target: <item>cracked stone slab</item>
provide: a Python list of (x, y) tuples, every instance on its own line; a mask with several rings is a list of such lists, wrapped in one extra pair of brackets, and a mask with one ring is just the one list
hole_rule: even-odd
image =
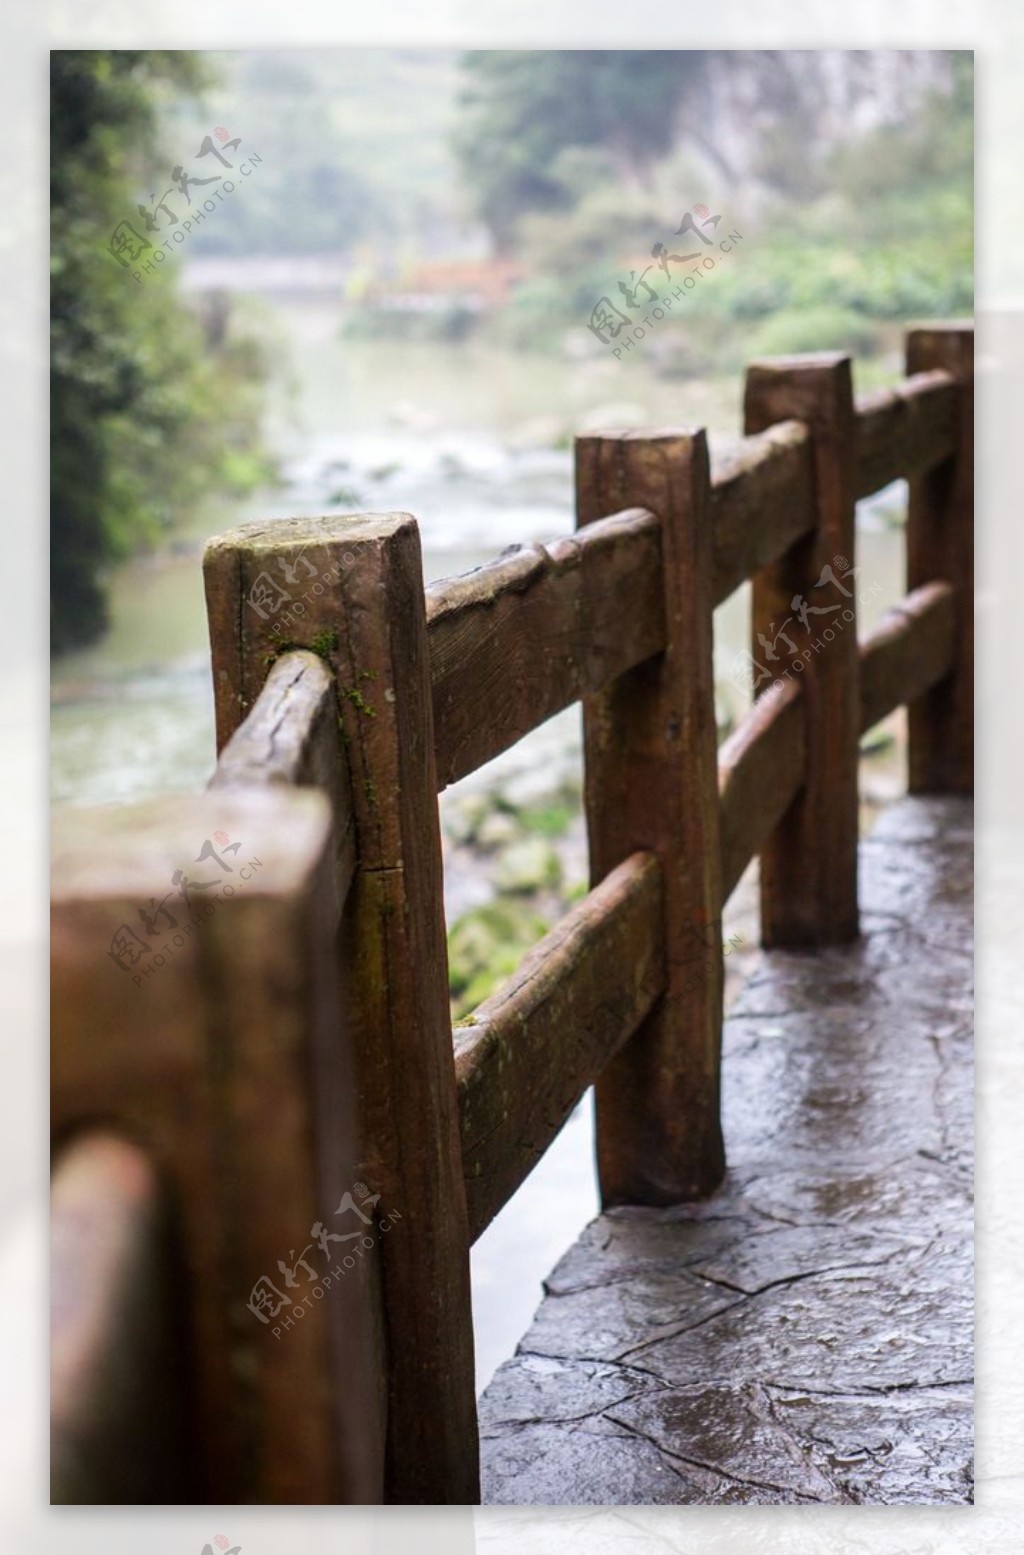
[(906, 1241), (885, 1232), (853, 1232), (843, 1227), (820, 1227), (810, 1236), (805, 1227), (781, 1227), (758, 1231), (736, 1240), (726, 1249), (694, 1262), (690, 1267), (702, 1278), (725, 1286), (747, 1296), (757, 1295), (776, 1286), (789, 1285), (813, 1276), (847, 1268), (852, 1264), (863, 1266), (886, 1263), (906, 1248)]
[(973, 1397), (970, 1389), (953, 1385), (943, 1390), (922, 1390), (882, 1396), (847, 1396), (839, 1410), (831, 1397), (772, 1392), (775, 1416), (800, 1440), (808, 1443), (811, 1459), (849, 1501), (962, 1505), (972, 1500)]
[(857, 1227), (868, 1216), (889, 1234), (903, 1234), (909, 1242), (917, 1235), (932, 1243), (948, 1226), (969, 1226), (972, 1212), (971, 1185), (951, 1177), (933, 1158), (917, 1153), (905, 1159), (810, 1171), (789, 1166), (752, 1174), (744, 1179), (743, 1192), (750, 1206), (762, 1216), (801, 1226)]
[(643, 1210), (630, 1210), (622, 1214), (614, 1210), (592, 1223), (561, 1259), (543, 1285), (549, 1295), (560, 1296), (653, 1273), (671, 1273), (680, 1267), (712, 1257), (743, 1238), (747, 1227), (743, 1216), (713, 1219), (687, 1213), (698, 1206), (687, 1206), (677, 1217), (667, 1221), (664, 1211), (654, 1212), (649, 1220)]
[(971, 824), (967, 801), (917, 798), (893, 806), (860, 851), (864, 932), (857, 944), (815, 954), (775, 953), (763, 958), (727, 1022), (723, 1037), (724, 1119), (730, 1168), (723, 1186), (707, 1202), (665, 1210), (618, 1208), (597, 1218), (565, 1254), (545, 1284), (545, 1297), (515, 1356), (500, 1369), (480, 1401), (484, 1500), (509, 1504), (965, 1504), (971, 1500), (972, 1404)]
[(582, 1424), (627, 1399), (647, 1382), (645, 1375), (623, 1365), (582, 1361), (571, 1362), (549, 1356), (523, 1354), (513, 1378), (502, 1368), (492, 1383), (489, 1404), (490, 1421), (481, 1434), (494, 1437), (510, 1428), (539, 1424)]
[[(827, 1153), (837, 1158), (862, 1159), (888, 1150), (892, 1139), (894, 1093), (901, 1093), (901, 1128), (918, 1146), (938, 1154), (944, 1141), (935, 1093), (941, 1062), (928, 1033), (928, 1022), (913, 1011), (902, 1017), (891, 1009), (874, 1019), (859, 1008), (841, 1007), (797, 1015), (731, 1019), (723, 1045), (722, 1124), (733, 1143), (729, 1158), (735, 1163), (776, 1160), (798, 1152), (817, 1160)], [(901, 1041), (892, 1042), (893, 1028), (899, 1025)]]
[(736, 1486), (810, 1499), (828, 1504), (849, 1500), (819, 1464), (809, 1463), (803, 1442), (777, 1419), (766, 1391), (755, 1384), (714, 1382), (638, 1394), (605, 1412), (607, 1417), (657, 1445), (662, 1454), (693, 1468), (714, 1473)]
[(766, 1504), (799, 1504), (818, 1499), (768, 1486), (757, 1486), (757, 1496), (751, 1498), (747, 1482), (668, 1454), (658, 1444), (627, 1425), (600, 1416), (595, 1421), (561, 1426), (534, 1423), (481, 1442), (486, 1461), (486, 1503), (523, 1505), (522, 1485), (530, 1485), (529, 1505), (615, 1505), (744, 1504), (753, 1499)]
[(665, 1272), (647, 1270), (642, 1279), (627, 1279), (580, 1289), (542, 1303), (524, 1343), (531, 1353), (559, 1358), (626, 1360), (650, 1346), (689, 1329), (698, 1329), (737, 1303), (742, 1295), (690, 1274), (683, 1266)]
[[(965, 1379), (965, 1355), (971, 1348), (970, 1269), (934, 1247), (885, 1266), (839, 1269), (780, 1285), (731, 1306), (695, 1329), (686, 1329), (629, 1352), (631, 1360), (668, 1383), (690, 1383), (708, 1375), (729, 1375), (734, 1372), (779, 1386), (854, 1392), (933, 1386)], [(950, 1300), (950, 1281), (954, 1290), (966, 1284), (965, 1301)]]

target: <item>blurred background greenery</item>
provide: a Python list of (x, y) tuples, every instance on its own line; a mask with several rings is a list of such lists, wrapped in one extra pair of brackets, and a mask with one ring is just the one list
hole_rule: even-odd
[[(743, 233), (744, 252), (645, 343), (645, 371), (682, 380), (728, 378), (754, 355), (846, 347), (871, 363), (893, 351), (906, 321), (971, 311), (972, 302), (972, 56), (962, 53), (868, 53), (373, 50), (313, 53), (55, 52), (52, 65), (53, 507), (53, 646), (58, 651), (96, 639), (108, 622), (106, 580), (112, 563), (160, 542), (204, 497), (252, 492), (269, 483), (279, 451), (267, 435), (264, 387), (287, 376), (283, 338), (247, 298), (270, 295), (270, 311), (310, 286), (308, 271), (269, 284), (258, 260), (329, 261), (337, 328), (346, 340), (463, 343), (572, 360), (606, 351), (585, 328), (594, 303), (634, 267), (641, 271), (688, 207), (700, 201)], [(212, 117), (262, 156), (258, 174), (141, 285), (107, 251), (110, 230), (151, 192)]]
[(198, 92), (211, 77), (195, 55), (169, 52), (95, 51), (51, 54), (51, 441), (52, 509), (51, 636), (55, 651), (97, 637), (107, 622), (103, 568), (154, 540), (206, 490), (248, 490), (267, 477), (270, 465), (261, 447), (259, 381), (265, 369), (259, 345), (244, 336), (215, 337), (204, 325), (201, 311), (181, 306), (170, 287), (137, 285), (104, 247), (117, 223), (135, 212), (134, 180), (157, 155), (160, 109), (174, 94)]

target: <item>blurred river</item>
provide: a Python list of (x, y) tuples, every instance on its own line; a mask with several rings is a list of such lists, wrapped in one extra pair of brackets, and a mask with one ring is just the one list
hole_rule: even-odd
[[(100, 644), (55, 661), (52, 676), (52, 798), (56, 805), (120, 802), (204, 786), (213, 765), (213, 710), (200, 561), (203, 540), (248, 519), (363, 510), (408, 510), (420, 520), (426, 580), (462, 572), (496, 555), (506, 545), (568, 533), (572, 530), (571, 431), (613, 427), (706, 425), (714, 446), (737, 435), (741, 386), (737, 380), (673, 382), (656, 376), (642, 358), (569, 361), (456, 345), (340, 341), (337, 312), (322, 303), (293, 303), (273, 309), (287, 345), (288, 373), (277, 386), (267, 432), (284, 457), (285, 487), (237, 504), (211, 504), (182, 524), (159, 553), (130, 561), (110, 579), (111, 628)], [(520, 1192), (473, 1249), (474, 1296), (479, 1378), (482, 1386), (526, 1329), (540, 1295), (540, 1281), (596, 1210), (589, 1106), (583, 1104)], [(858, 542), (859, 588), (879, 587), (859, 618), (862, 631), (902, 593), (902, 533), (891, 524), (902, 498), (891, 491), (863, 508)], [(579, 762), (579, 714), (573, 709), (544, 727), (505, 761), (557, 776)], [(716, 665), (723, 680), (748, 631), (745, 589), (716, 612)], [(450, 917), (463, 905), (449, 893)]]

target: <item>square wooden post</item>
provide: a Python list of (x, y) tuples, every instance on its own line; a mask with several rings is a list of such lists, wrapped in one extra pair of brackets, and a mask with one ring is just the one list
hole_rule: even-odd
[(761, 855), (761, 933), (765, 946), (811, 947), (850, 940), (858, 934), (857, 867), (858, 825), (859, 666), (856, 619), (854, 462), (855, 422), (850, 359), (837, 353), (756, 362), (748, 368), (745, 391), (745, 431), (751, 435), (789, 418), (806, 422), (811, 434), (816, 527), (777, 562), (761, 569), (752, 582), (752, 656), (755, 666), (755, 694), (763, 694), (775, 680), (798, 679), (803, 691), (806, 759), (806, 782)]
[[(269, 788), (158, 799), (128, 807), (67, 811), (55, 831), (52, 948), (52, 1127), (56, 1141), (98, 1122), (141, 1142), (167, 1179), (180, 1220), (186, 1269), (185, 1324), (195, 1349), (198, 1409), (192, 1422), (205, 1498), (218, 1503), (305, 1504), (365, 1501), (380, 1496), (382, 1457), (372, 1348), (373, 1325), (359, 1271), (345, 1274), (336, 1242), (328, 1264), (316, 1246), (315, 1222), (348, 1232), (352, 1226), (331, 1221), (340, 1191), (358, 1181), (347, 1057), (339, 1042), (328, 804), (318, 793)], [(191, 1357), (176, 1354), (171, 1363), (185, 1369)], [(294, 1257), (305, 1248), (306, 1270)]]
[(295, 519), (241, 528), (210, 543), (205, 560), (220, 744), (227, 739), (262, 687), (268, 657), (288, 646), (307, 647), (329, 662), (335, 676), (357, 830), (357, 866), (342, 918), (341, 967), (357, 1068), (365, 1177), (382, 1195), (377, 1212), (400, 1216), (382, 1240), (383, 1295), (388, 1349), (386, 1500), (393, 1503), (474, 1503), (480, 1499), (467, 1220), (450, 1014), (429, 656), (418, 529), (408, 514)]
[(972, 323), (937, 324), (907, 332), (906, 365), (909, 374), (942, 368), (957, 380), (956, 449), (951, 458), (911, 482), (906, 542), (908, 589), (939, 579), (954, 585), (956, 659), (951, 674), (908, 708), (909, 790), (913, 793), (973, 793), (974, 687), (974, 632), (973, 609), (974, 548), (974, 332)]
[(639, 848), (657, 853), (664, 871), (667, 990), (625, 1048), (611, 1060), (597, 1083), (597, 1153), (603, 1203), (671, 1204), (707, 1195), (724, 1175), (719, 1086), (722, 1007), (721, 887), (713, 672), (708, 458), (704, 432), (579, 437), (576, 441), (577, 525), (632, 507), (645, 507), (660, 517), (667, 645), (664, 653), (639, 665), (584, 702), (586, 806), (592, 885)]

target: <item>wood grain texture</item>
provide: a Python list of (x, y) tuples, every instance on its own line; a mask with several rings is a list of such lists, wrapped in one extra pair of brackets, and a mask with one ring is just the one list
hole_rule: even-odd
[(324, 725), (337, 726), (333, 673), (327, 664), (313, 653), (301, 650), (286, 653), (268, 666), (265, 681), (245, 720), (239, 724), (221, 751), (210, 787), (274, 784), (321, 787), (328, 791), (332, 785), (331, 752), (323, 743)]
[(620, 865), (566, 915), (524, 959), (516, 974), (473, 1013), (472, 1024), (456, 1027), (455, 1036), (463, 1158), (472, 1239), (478, 1237), (527, 1176), (562, 1127), (579, 1098), (648, 1013), (665, 986), (661, 870), (652, 854), (636, 854)]
[(952, 378), (942, 370), (916, 373), (892, 389), (880, 389), (857, 398), (855, 429), (856, 440), (854, 490), (858, 500), (900, 478), (911, 479), (949, 457), (954, 450), (956, 430), (956, 395)]
[(728, 899), (751, 859), (759, 853), (789, 808), (803, 783), (806, 753), (802, 691), (800, 683), (789, 680), (758, 699), (752, 709), (718, 750), (723, 901)]
[(557, 712), (664, 647), (660, 525), (652, 514), (637, 510), (616, 515), (571, 538), (516, 548), (491, 564), (466, 575), (432, 584), (426, 592), (438, 782), (444, 787), (480, 767)]
[[(369, 514), (244, 526), (208, 547), (205, 563), (222, 734), (250, 707), (261, 689), (265, 655), (283, 635), (290, 646), (312, 647), (332, 668), (345, 743), (358, 841), (358, 864), (344, 911), (339, 956), (347, 999), (347, 1031), (357, 1065), (364, 1179), (383, 1195), (378, 1209), (402, 1217), (382, 1244), (383, 1292), (388, 1344), (388, 1389), (385, 1500), (401, 1503), (474, 1503), (479, 1495), (468, 1234), (450, 1021), (430, 671), (419, 538), (414, 519), (404, 514)], [(268, 579), (288, 581), (304, 570), (309, 582), (284, 618), (246, 608), (253, 591), (265, 606)], [(225, 601), (236, 590), (233, 610)]]
[(955, 595), (951, 584), (933, 583), (916, 590), (886, 614), (883, 620), (861, 642), (861, 732), (871, 728), (897, 707), (911, 704), (946, 677), (955, 660)]
[(911, 591), (934, 579), (953, 584), (956, 656), (950, 675), (910, 705), (908, 716), (909, 754), (909, 788), (912, 793), (944, 792), (973, 793), (974, 778), (974, 336), (972, 323), (929, 326), (908, 332), (906, 356), (908, 374), (943, 368), (955, 381), (955, 451), (942, 463), (911, 481), (907, 528), (907, 583)]
[(776, 560), (814, 526), (810, 437), (806, 427), (795, 420), (768, 427), (763, 433), (748, 437), (724, 458), (712, 459), (710, 514), (713, 534), (712, 601), (715, 607), (762, 567)]
[[(746, 431), (755, 433), (780, 420), (797, 419), (806, 423), (812, 437), (816, 527), (779, 561), (762, 569), (753, 580), (751, 656), (773, 679), (798, 676), (803, 691), (806, 764), (805, 782), (763, 851), (761, 862), (761, 937), (766, 946), (810, 946), (847, 941), (858, 933), (857, 885), (859, 696), (855, 590), (849, 585), (820, 584), (826, 567), (843, 574), (854, 559), (854, 416), (850, 359), (833, 352), (815, 356), (786, 358), (750, 365), (745, 384)], [(829, 625), (819, 630), (820, 615), (799, 619), (800, 603), (822, 613)], [(763, 681), (754, 694), (768, 689)]]
[(710, 975), (688, 992), (686, 960), (694, 935), (717, 923), (722, 908), (712, 660), (711, 537), (707, 448), (704, 433), (667, 432), (644, 437), (631, 435), (576, 439), (577, 516), (580, 527), (629, 505), (645, 507), (661, 519), (666, 651), (633, 669), (584, 702), (585, 794), (592, 885), (636, 851), (654, 852), (663, 866), (667, 992), (627, 1045), (611, 1060), (596, 1087), (599, 1172), (604, 1203), (668, 1204), (703, 1196), (720, 1181), (725, 1165), (719, 1114), (722, 966), (720, 945)]
[(81, 1135), (59, 1155), (51, 1184), (50, 1470), (51, 1500), (54, 1504), (141, 1504), (194, 1502), (201, 1494), (194, 1441), (194, 1378), (183, 1320), (183, 1271), (168, 1200), (155, 1168), (138, 1146), (109, 1133)]
[[(382, 1435), (372, 1303), (368, 1296), (373, 1254), (277, 1338), (248, 1306), (255, 1284), (265, 1275), (285, 1299), (277, 1262), (307, 1245), (314, 1221), (329, 1222), (341, 1192), (357, 1179), (350, 1061), (342, 1042), (330, 909), (329, 810), (320, 793), (270, 787), (169, 798), (121, 808), (65, 811), (54, 832), (52, 930), (52, 1128), (58, 1144), (72, 1131), (98, 1123), (116, 1126), (138, 1141), (166, 1175), (178, 1206), (187, 1268), (187, 1327), (194, 1344), (198, 1405), (190, 1428), (202, 1444), (203, 1500), (294, 1504), (373, 1500), (381, 1494)], [(134, 948), (135, 964), (121, 950), (121, 939)]]
[(334, 678), (331, 668), (315, 653), (301, 650), (285, 653), (270, 665), (265, 682), (246, 717), (235, 730), (220, 753), (208, 787), (218, 789), (280, 784), (321, 788), (332, 802), (335, 867), (333, 878), (336, 920), (339, 916), (355, 867), (355, 816), (350, 793), (348, 766), (342, 751)]

